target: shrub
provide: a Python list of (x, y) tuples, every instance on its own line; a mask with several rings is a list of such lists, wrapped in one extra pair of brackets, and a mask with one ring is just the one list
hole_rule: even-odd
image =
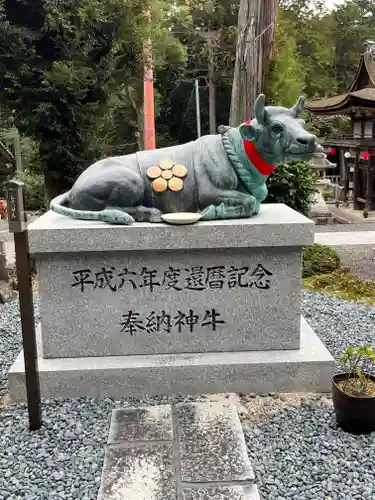
[(333, 272), (339, 268), (341, 263), (340, 258), (337, 252), (331, 248), (327, 246), (316, 244), (312, 244), (314, 245), (303, 247), (303, 277), (309, 277), (311, 276), (328, 274)]
[(27, 170), (17, 175), (17, 179), (24, 183), (24, 191), (25, 209), (32, 211), (44, 210), (46, 203), (46, 199), (44, 179), (43, 175), (33, 173)]
[(318, 178), (318, 174), (311, 166), (308, 162), (296, 162), (289, 165), (282, 165), (269, 177), (268, 182), (269, 195), (266, 201), (268, 203), (283, 203), (304, 215), (308, 215), (310, 203), (313, 197), (318, 191), (313, 187)]
[(333, 192), (331, 191), (324, 191), (322, 194), (323, 198), (326, 199), (332, 198), (333, 194)]

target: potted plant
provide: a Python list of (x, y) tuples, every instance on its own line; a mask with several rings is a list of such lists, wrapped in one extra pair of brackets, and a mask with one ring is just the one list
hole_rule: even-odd
[(339, 208), (340, 204), (339, 200), (336, 200), (335, 203), (336, 208)]
[(336, 417), (337, 424), (345, 431), (354, 434), (368, 434), (375, 431), (375, 353), (369, 345), (363, 345), (356, 349), (350, 346), (346, 350), (340, 357), (339, 360), (343, 368), (343, 372), (333, 377), (332, 390), (333, 401)]
[(369, 209), (367, 208), (366, 207), (363, 211), (363, 216), (366, 220), (368, 218), (369, 214)]

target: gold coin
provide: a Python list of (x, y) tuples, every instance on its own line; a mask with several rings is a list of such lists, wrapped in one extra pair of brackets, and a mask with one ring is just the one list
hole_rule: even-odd
[(168, 186), (171, 191), (177, 192), (181, 190), (182, 190), (184, 184), (182, 180), (179, 178), (174, 177), (168, 181)]
[(187, 175), (187, 170), (185, 166), (181, 165), (175, 165), (172, 169), (173, 174), (177, 177), (183, 178), (184, 177)]
[(167, 170), (172, 168), (174, 164), (174, 162), (167, 158), (162, 158), (159, 165), (162, 170)]
[(173, 174), (171, 170), (164, 170), (163, 172), (162, 170), (161, 176), (162, 178), (167, 179), (167, 180), (172, 178), (173, 176)]
[(165, 192), (167, 189), (168, 185), (166, 180), (161, 178), (157, 178), (159, 179), (155, 179), (152, 183), (153, 190), (160, 193)]
[(162, 170), (157, 166), (152, 166), (154, 167), (150, 167), (147, 171), (147, 176), (151, 179), (155, 179), (161, 176), (162, 172)]

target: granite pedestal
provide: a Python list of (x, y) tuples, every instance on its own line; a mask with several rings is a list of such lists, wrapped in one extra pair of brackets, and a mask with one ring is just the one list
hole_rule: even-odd
[[(112, 395), (180, 392), (231, 391), (248, 388), (253, 392), (271, 384), (270, 390), (329, 390), (333, 359), (301, 317), (300, 299), (301, 285), (301, 247), (314, 241), (314, 223), (283, 205), (263, 205), (260, 215), (250, 219), (204, 222), (189, 226), (176, 226), (140, 223), (129, 226), (112, 226), (98, 222), (78, 221), (49, 212), (29, 226), (30, 249), (37, 262), (41, 318), (39, 347), (42, 391), (49, 395)], [(10, 389), (17, 398), (22, 389), (22, 354), (10, 371)]]

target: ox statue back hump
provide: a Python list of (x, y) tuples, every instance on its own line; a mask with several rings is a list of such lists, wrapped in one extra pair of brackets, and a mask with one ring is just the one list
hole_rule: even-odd
[(187, 144), (103, 159), (88, 167), (78, 178), (70, 191), (53, 199), (49, 208), (59, 214), (86, 220), (99, 220), (114, 224), (130, 224), (134, 222), (162, 222), (162, 214), (181, 212), (199, 212), (204, 220), (228, 219), (249, 217), (260, 212), (260, 203), (267, 198), (266, 179), (279, 165), (297, 160), (308, 161), (314, 156), (323, 156), (323, 148), (317, 144), (316, 137), (305, 130), (305, 123), (300, 117), (304, 104), (302, 96), (291, 109), (280, 107), (265, 107), (265, 95), (260, 95), (255, 104), (254, 119), (235, 128), (219, 127), (219, 134), (205, 136)]

